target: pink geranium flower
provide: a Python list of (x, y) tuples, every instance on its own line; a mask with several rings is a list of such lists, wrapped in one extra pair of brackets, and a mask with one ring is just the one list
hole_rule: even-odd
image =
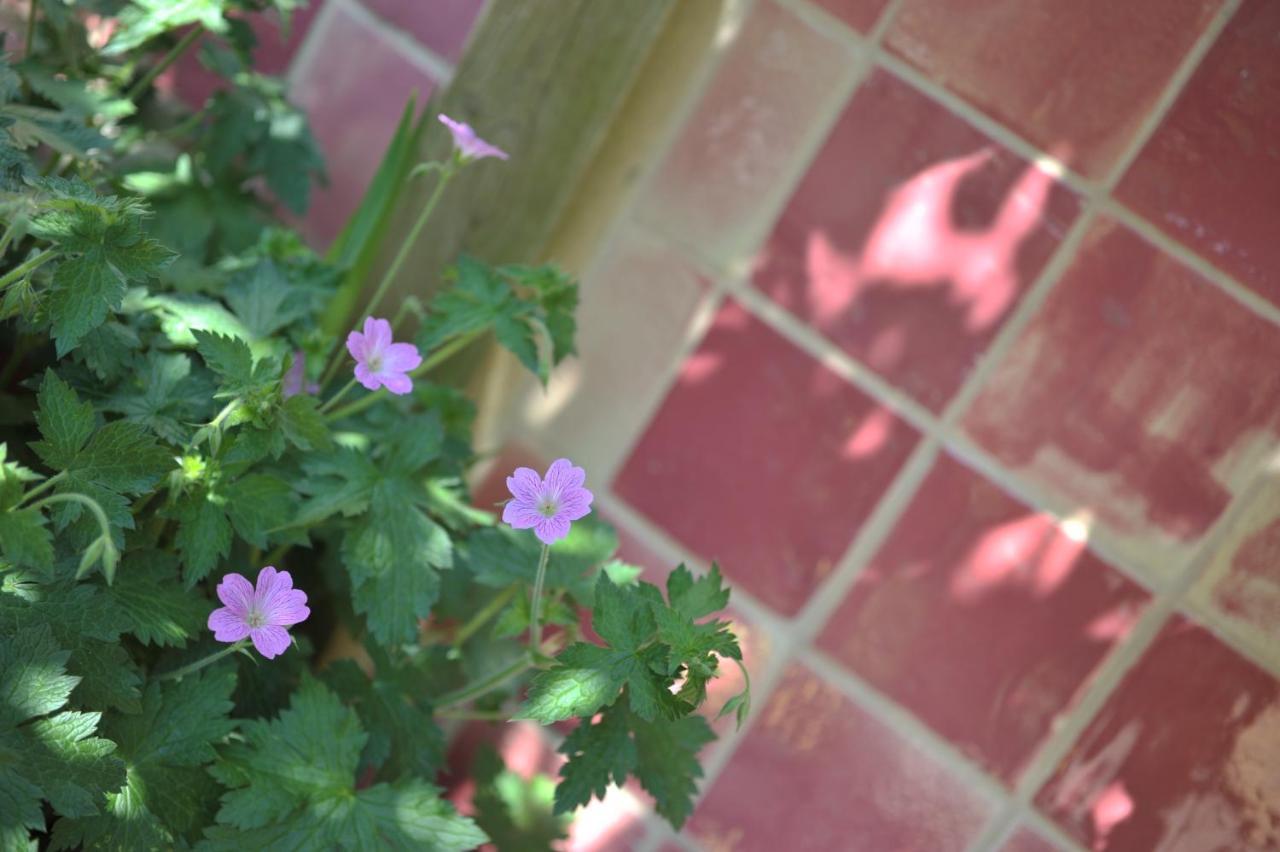
[(508, 160), (508, 154), (501, 149), (480, 138), (469, 124), (456, 121), (441, 113), (438, 118), (449, 130), (453, 138), (454, 147), (464, 160), (474, 160), (489, 157), (494, 157), (504, 160)]
[(227, 574), (217, 586), (217, 594), (224, 606), (213, 611), (208, 618), (208, 627), (214, 631), (215, 640), (229, 643), (238, 642), (248, 637), (264, 658), (271, 659), (283, 653), (291, 644), (291, 637), (285, 628), (304, 621), (310, 614), (305, 593), (293, 588), (291, 575), (287, 572), (278, 572), (273, 566), (266, 566), (259, 573), (256, 586), (238, 573)]
[(585, 471), (562, 457), (551, 464), (544, 479), (532, 468), (518, 467), (506, 482), (513, 497), (504, 508), (503, 521), (516, 529), (533, 529), (538, 539), (548, 546), (568, 535), (572, 521), (578, 520), (589, 513), (594, 494), (584, 487)]
[(412, 388), (412, 379), (406, 374), (423, 363), (416, 345), (393, 342), (391, 325), (387, 320), (369, 317), (364, 322), (363, 333), (354, 331), (348, 335), (347, 348), (356, 362), (355, 377), (366, 389), (375, 390), (384, 386), (393, 394), (401, 395), (409, 393)]

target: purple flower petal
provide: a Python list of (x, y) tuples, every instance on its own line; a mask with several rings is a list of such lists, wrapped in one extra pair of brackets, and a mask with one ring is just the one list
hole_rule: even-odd
[(254, 629), (249, 633), (256, 649), (267, 659), (271, 659), (283, 653), (291, 644), (291, 639), (288, 633), (283, 627), (275, 625), (267, 625)]
[(392, 343), (387, 348), (383, 356), (382, 364), (385, 371), (399, 373), (407, 372), (416, 368), (422, 363), (422, 358), (417, 347), (409, 343)]
[(402, 373), (396, 373), (382, 372), (377, 377), (390, 393), (397, 395), (403, 395), (411, 392), (413, 385), (412, 379)]
[(254, 595), (254, 586), (244, 577), (237, 573), (230, 573), (223, 577), (216, 590), (219, 598), (229, 611), (242, 617), (248, 613), (252, 607)]
[(250, 629), (243, 616), (235, 613), (226, 607), (216, 609), (210, 613), (207, 623), (208, 628), (214, 632), (214, 638), (218, 641), (230, 643), (240, 641), (249, 635)]
[(516, 529), (528, 529), (534, 527), (545, 518), (530, 504), (517, 500), (506, 503), (503, 513), (503, 521)]
[(310, 609), (306, 606), (307, 598), (305, 593), (299, 590), (288, 590), (276, 598), (264, 613), (267, 623), (285, 627), (304, 621), (310, 616)]
[(348, 334), (346, 344), (349, 353), (356, 361), (363, 361), (366, 357), (366, 342), (365, 335), (357, 331), (353, 331)]
[(593, 494), (585, 488), (578, 488), (563, 496), (560, 502), (558, 515), (572, 521), (580, 519), (590, 513), (590, 508), (593, 498)]
[(371, 349), (378, 352), (384, 352), (392, 343), (392, 329), (389, 321), (381, 318), (367, 317), (364, 324), (364, 333)]
[(438, 118), (449, 130), (453, 139), (454, 147), (464, 159), (479, 159), (487, 157), (493, 157), (505, 160), (509, 158), (506, 152), (480, 138), (469, 124), (456, 121), (441, 113)]
[(527, 467), (518, 467), (506, 481), (509, 491), (516, 499), (532, 503), (537, 501), (542, 483), (540, 477), (536, 471)]
[(306, 364), (305, 355), (300, 351), (295, 351), (290, 368), (284, 376), (282, 384), (282, 397), (286, 399), (304, 392), (304, 388), (311, 392), (306, 382), (305, 368)]
[(354, 373), (355, 377), (360, 384), (367, 389), (372, 391), (377, 390), (381, 387), (382, 383), (380, 376), (371, 372), (364, 363), (357, 363)]
[(581, 487), (585, 480), (585, 472), (582, 468), (574, 466), (570, 460), (562, 458), (552, 462), (548, 470), (544, 481), (548, 489), (555, 494), (562, 494), (569, 490)]
[(533, 528), (537, 538), (545, 544), (550, 545), (564, 538), (568, 535), (571, 525), (569, 519), (558, 514), (551, 518), (539, 517)]

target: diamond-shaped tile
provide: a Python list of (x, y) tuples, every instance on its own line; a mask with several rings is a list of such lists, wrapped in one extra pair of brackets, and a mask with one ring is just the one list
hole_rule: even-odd
[(706, 849), (731, 849), (737, 852), (830, 852), (834, 850), (962, 850), (980, 827), (990, 806), (921, 749), (899, 737), (808, 670), (796, 665), (789, 671), (722, 772), (695, 813), (688, 832)]
[(1219, 8), (1223, 0), (976, 0), (906, 0), (896, 15), (886, 39), (891, 49), (949, 88), (1045, 150), (1058, 154), (1089, 176), (1102, 177), (1112, 167), (1159, 98), (1179, 64)]
[(976, 441), (1022, 475), (1077, 506), (1088, 519), (1102, 524), (1135, 562), (1165, 571), (1186, 556), (1185, 544), (1198, 541), (1276, 445), (1280, 415), (1280, 330), (1121, 226), (1100, 220), (1045, 304), (991, 376), (965, 418), (965, 428)]
[(678, 379), (615, 481), (615, 491), (704, 560), (719, 559), (726, 576), (768, 605), (784, 613), (796, 613), (840, 557), (917, 441), (917, 434), (887, 410), (755, 319), (735, 302), (727, 302), (697, 351), (687, 360)]
[(1045, 173), (1020, 160), (950, 112), (891, 75), (879, 71), (862, 86), (837, 123), (786, 208), (757, 260), (754, 284), (854, 356), (934, 410), (941, 410), (965, 379), (1024, 291), (1030, 286), (1078, 213), (1078, 201)]
[(1280, 205), (1280, 64), (1275, 61), (1280, 42), (1280, 4), (1267, 0), (1244, 2), (1202, 63), (1118, 189), (1119, 197), (1166, 231), (1270, 300), (1280, 305), (1280, 242), (1275, 237), (1275, 222)]
[(1072, 700), (1091, 673), (1136, 620), (1147, 595), (1085, 549), (1084, 540), (1061, 531), (1053, 519), (1026, 507), (959, 462), (943, 455), (935, 465), (892, 533), (859, 577), (852, 591), (823, 632), (819, 644), (874, 686), (901, 703), (972, 758), (1011, 783), (1072, 704)]
[(1280, 758), (1280, 683), (1230, 650), (1205, 630), (1180, 619), (1166, 628), (1100, 711), (1036, 799), (1037, 805), (1095, 852), (1155, 850), (1162, 852), (1203, 852), (1207, 850), (1271, 850), (1280, 848), (1280, 779), (1275, 770)]

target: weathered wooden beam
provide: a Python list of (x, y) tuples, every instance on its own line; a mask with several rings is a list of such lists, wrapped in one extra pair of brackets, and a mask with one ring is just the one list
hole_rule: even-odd
[[(674, 0), (493, 0), (480, 23), (450, 85), (428, 107), (473, 125), (482, 136), (510, 152), (509, 162), (487, 160), (468, 167), (453, 181), (391, 290), (394, 296), (425, 295), (435, 288), (440, 272), (463, 251), (489, 262), (535, 262), (544, 256), (546, 247), (672, 8)], [(431, 188), (428, 178), (405, 194), (388, 242), (388, 255), (412, 222)], [(432, 120), (424, 137), (423, 159), (444, 159), (451, 144), (444, 127)]]

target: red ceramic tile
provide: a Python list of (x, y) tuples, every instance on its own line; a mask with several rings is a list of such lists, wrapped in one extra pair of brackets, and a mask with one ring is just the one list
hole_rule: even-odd
[(860, 523), (865, 520), (917, 441), (917, 434), (889, 412), (745, 312), (738, 304), (727, 302), (697, 351), (686, 361), (677, 382), (615, 480), (615, 491), (706, 561), (718, 559), (727, 577), (770, 606), (788, 614), (796, 613), (846, 549)]
[(1275, 444), (1280, 410), (1280, 332), (1214, 287), (1117, 224), (1104, 220), (1095, 227), (1045, 305), (995, 371), (967, 416), (965, 427), (976, 440), (1010, 466), (1073, 502), (1132, 545), (1135, 558), (1151, 560), (1155, 548), (1199, 539)]
[(390, 23), (405, 30), (422, 44), (446, 60), (456, 62), (461, 56), (467, 40), (485, 4), (485, 0), (378, 0), (363, 0), (366, 7)]
[(721, 28), (722, 40), (730, 39), (706, 88), (641, 199), (640, 214), (646, 222), (696, 248), (711, 261), (738, 261), (755, 249), (776, 212), (770, 199), (784, 192), (791, 171), (807, 155), (806, 142), (843, 95), (838, 82), (847, 76), (853, 60), (847, 47), (830, 33), (820, 32), (795, 13), (772, 0), (735, 6), (750, 12), (736, 29), (731, 21)]
[[(357, 206), (376, 170), (411, 93), (416, 91), (422, 104), (435, 87), (434, 81), (375, 32), (340, 8), (325, 18), (313, 37), (320, 40), (305, 67), (294, 68), (293, 93), (295, 101), (308, 112), (312, 127), (325, 155), (330, 185), (316, 192), (303, 230), (315, 244), (324, 245), (333, 240)], [(334, 56), (343, 57), (341, 62), (329, 61)]]
[(999, 852), (1062, 852), (1060, 847), (1026, 828), (1019, 828), (1005, 844), (1001, 846)]
[(1146, 599), (1146, 594), (1084, 549), (1084, 543), (1060, 532), (1053, 520), (1026, 507), (957, 461), (941, 456), (888, 540), (870, 562), (820, 638), (820, 645), (873, 685), (901, 703), (972, 758), (1012, 783), (1105, 654), (1126, 635)]
[(789, 671), (695, 813), (689, 831), (704, 848), (740, 852), (829, 852), (836, 850), (961, 850), (980, 827), (990, 806), (928, 756), (892, 732), (810, 672), (798, 666)]
[(757, 262), (754, 284), (845, 349), (934, 410), (940, 410), (957, 390), (1026, 288), (1033, 282), (1077, 214), (1078, 202), (1044, 173), (1019, 160), (948, 111), (890, 75), (881, 71), (864, 84), (839, 120), (783, 213)]
[(1035, 803), (1095, 852), (1154, 850), (1161, 852), (1193, 852), (1280, 849), (1280, 685), (1272, 677), (1235, 654), (1204, 630), (1179, 619), (1167, 627), (1102, 709), (1037, 798)]
[(1280, 208), (1280, 149), (1275, 140), (1280, 137), (1280, 65), (1275, 60), (1280, 39), (1280, 6), (1270, 0), (1252, 0), (1238, 10), (1120, 186), (1118, 195), (1157, 225), (1273, 302), (1280, 303), (1280, 241), (1276, 241), (1274, 223)]
[(861, 32), (866, 33), (872, 29), (889, 0), (816, 0), (817, 4)]
[(1205, 608), (1215, 611), (1219, 617), (1254, 646), (1272, 654), (1280, 645), (1280, 483), (1269, 477), (1265, 485), (1231, 526), (1192, 593), (1193, 598)]
[(1224, 0), (905, 0), (886, 38), (890, 49), (1041, 148), (1058, 154), (1088, 176), (1103, 177), (1124, 151), (1172, 75)]

